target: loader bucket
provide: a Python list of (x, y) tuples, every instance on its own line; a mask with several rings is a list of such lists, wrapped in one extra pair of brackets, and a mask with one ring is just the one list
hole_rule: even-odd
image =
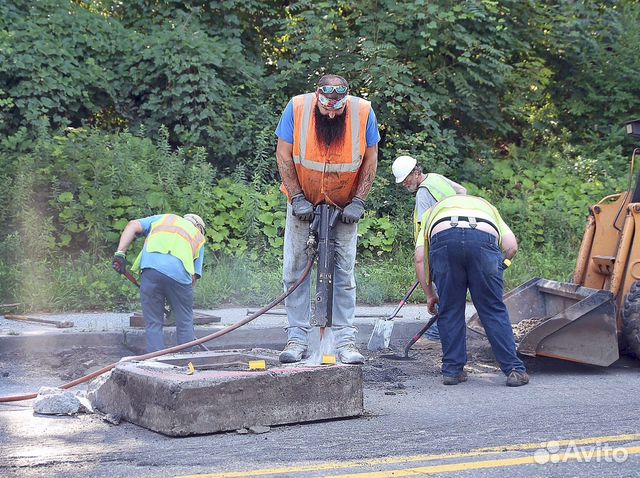
[[(504, 298), (518, 343), (517, 352), (529, 356), (542, 356), (607, 367), (619, 358), (614, 296), (611, 292), (583, 287), (578, 285), (535, 278), (523, 284), (506, 294)], [(473, 331), (485, 335), (477, 313), (472, 316), (467, 325)]]

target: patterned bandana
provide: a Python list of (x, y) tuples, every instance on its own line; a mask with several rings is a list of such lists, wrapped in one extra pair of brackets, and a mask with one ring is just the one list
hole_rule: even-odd
[(339, 100), (331, 99), (318, 92), (317, 91), (316, 95), (320, 103), (324, 108), (334, 110), (338, 110), (342, 108), (346, 103), (347, 99), (346, 95)]

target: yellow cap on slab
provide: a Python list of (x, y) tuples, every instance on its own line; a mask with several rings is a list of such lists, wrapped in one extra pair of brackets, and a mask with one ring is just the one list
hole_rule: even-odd
[(265, 360), (250, 360), (249, 363), (249, 370), (265, 370), (266, 368), (266, 364)]

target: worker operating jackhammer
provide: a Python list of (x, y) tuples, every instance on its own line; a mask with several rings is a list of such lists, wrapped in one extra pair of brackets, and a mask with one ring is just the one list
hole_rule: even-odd
[[(335, 226), (335, 266), (333, 280), (332, 321), (336, 358), (343, 363), (364, 363), (364, 358), (355, 345), (355, 328), (353, 324), (356, 304), (355, 263), (357, 239), (357, 223), (364, 214), (365, 202), (375, 177), (380, 136), (375, 115), (368, 100), (349, 95), (349, 85), (345, 79), (336, 75), (327, 75), (320, 78), (315, 92), (299, 95), (290, 100), (282, 115), (276, 131), (278, 142), (276, 152), (278, 168), (282, 178), (281, 189), (288, 199), (285, 231), (283, 280), (285, 291), (301, 276), (306, 264), (306, 245), (310, 222), (314, 216), (314, 206), (321, 204), (336, 206), (343, 210)], [(280, 361), (284, 363), (299, 362), (307, 353), (311, 321), (310, 276), (285, 301), (288, 320), (288, 343), (280, 355)]]
[[(391, 167), (396, 182), (412, 193), (416, 193), (413, 219), (414, 227), (414, 241), (417, 240), (421, 225), (422, 217), (427, 210), (446, 197), (458, 194), (466, 195), (466, 188), (448, 178), (435, 173), (424, 173), (417, 160), (410, 156), (398, 156)], [(436, 321), (428, 330), (425, 335), (429, 340), (441, 341)]]

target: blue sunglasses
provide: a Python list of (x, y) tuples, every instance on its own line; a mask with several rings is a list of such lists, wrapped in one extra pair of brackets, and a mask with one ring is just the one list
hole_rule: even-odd
[(348, 87), (343, 85), (336, 86), (330, 85), (326, 85), (324, 86), (320, 86), (319, 85), (318, 90), (325, 94), (330, 94), (334, 92), (338, 93), (339, 94), (346, 94), (348, 90)]

